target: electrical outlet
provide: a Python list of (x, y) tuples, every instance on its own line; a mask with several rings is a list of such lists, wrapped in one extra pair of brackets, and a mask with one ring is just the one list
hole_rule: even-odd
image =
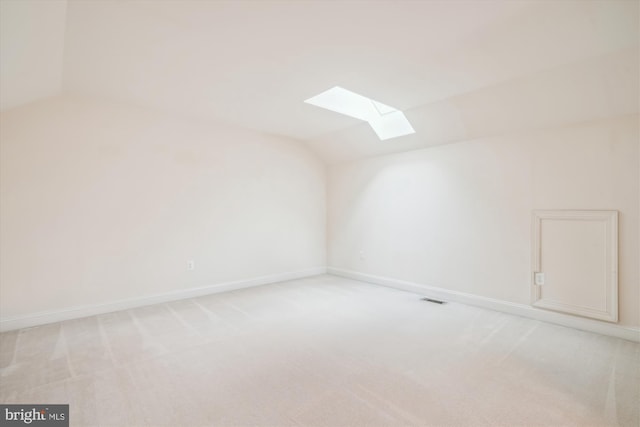
[(545, 277), (544, 273), (540, 272), (536, 272), (538, 273), (534, 273), (534, 281), (535, 285), (541, 286), (539, 285), (544, 285), (545, 281)]
[(359, 255), (360, 260), (365, 260), (365, 254), (364, 250), (360, 250)]
[(187, 269), (191, 271), (194, 270), (195, 270), (195, 261), (193, 260), (188, 260), (187, 263)]

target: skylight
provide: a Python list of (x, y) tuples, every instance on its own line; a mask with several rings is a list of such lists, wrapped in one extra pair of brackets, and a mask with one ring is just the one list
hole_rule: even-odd
[(304, 101), (306, 103), (323, 108), (368, 122), (381, 141), (384, 140), (415, 133), (415, 131), (403, 113), (397, 109), (337, 86)]

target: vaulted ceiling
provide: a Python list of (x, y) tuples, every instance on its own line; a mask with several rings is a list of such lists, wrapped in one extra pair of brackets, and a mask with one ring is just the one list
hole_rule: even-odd
[[(409, 1), (156, 1), (80, 0), (37, 2), (2, 0), (2, 70), (3, 110), (60, 92), (89, 95), (158, 109), (197, 119), (222, 121), (263, 132), (290, 137), (310, 146), (329, 163), (504, 133), (638, 113), (639, 34), (638, 1)], [(417, 133), (381, 142), (366, 123), (303, 103), (305, 99), (338, 85), (404, 111)], [(28, 29), (11, 22), (16, 13), (37, 18)]]

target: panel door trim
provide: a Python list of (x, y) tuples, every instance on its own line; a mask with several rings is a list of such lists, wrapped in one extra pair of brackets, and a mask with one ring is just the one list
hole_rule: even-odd
[[(534, 307), (546, 309), (570, 314), (612, 322), (618, 322), (618, 210), (533, 210), (533, 251), (531, 281), (531, 302)], [(608, 273), (605, 286), (606, 292), (605, 310), (598, 310), (593, 308), (550, 301), (545, 301), (542, 296), (542, 286), (535, 284), (535, 272), (541, 272), (542, 222), (547, 219), (552, 220), (583, 221), (598, 221), (604, 223), (606, 232), (606, 245), (605, 254)]]

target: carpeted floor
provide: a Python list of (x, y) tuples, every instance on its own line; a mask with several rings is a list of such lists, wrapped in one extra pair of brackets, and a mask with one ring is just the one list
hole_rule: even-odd
[(639, 426), (640, 420), (640, 344), (458, 304), (439, 305), (421, 301), (418, 295), (330, 276), (310, 278), (97, 316), (1, 334), (0, 347), (0, 403), (70, 403), (72, 426), (578, 426)]

